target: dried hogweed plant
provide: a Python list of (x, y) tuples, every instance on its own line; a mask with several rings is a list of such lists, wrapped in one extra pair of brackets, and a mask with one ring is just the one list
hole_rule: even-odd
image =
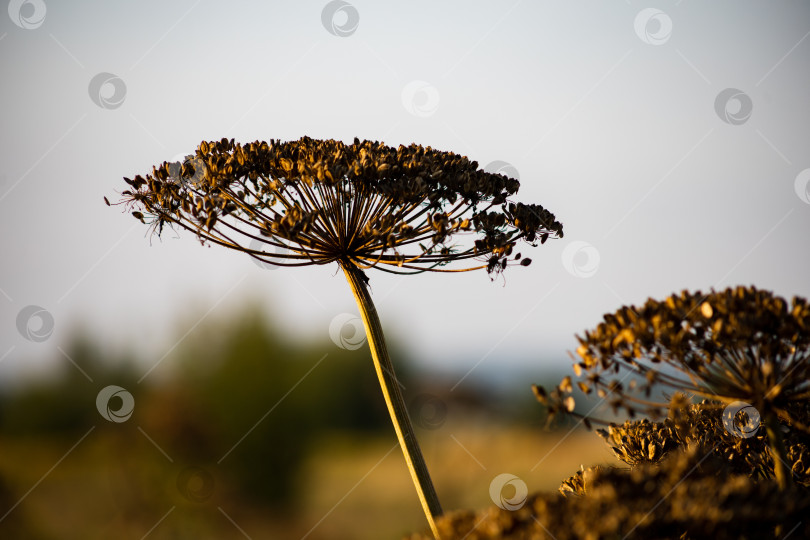
[[(641, 307), (623, 307), (614, 313), (605, 315), (603, 322), (577, 339), (580, 345), (576, 352), (580, 359), (574, 366), (578, 388), (587, 395), (594, 392), (616, 411), (623, 409), (632, 417), (638, 412), (660, 417), (666, 408), (681, 409), (696, 397), (708, 400), (701, 405), (705, 408), (722, 409), (738, 402), (749, 404), (760, 414), (767, 436), (777, 483), (784, 488), (791, 482), (788, 457), (783, 440), (783, 428), (808, 432), (805, 418), (795, 413), (810, 405), (810, 306), (804, 298), (794, 297), (791, 303), (771, 293), (751, 287), (737, 287), (707, 294), (683, 292), (660, 301), (650, 299)], [(551, 415), (559, 412), (572, 413), (574, 409), (573, 381), (567, 376), (549, 395), (540, 387), (534, 387), (537, 398), (547, 405)], [(674, 393), (670, 402), (661, 394), (652, 390), (666, 389)], [(665, 449), (655, 446), (646, 451), (656, 453)]]
[[(695, 446), (682, 452), (672, 452), (656, 464), (644, 463), (629, 469), (609, 467), (586, 468), (565, 482), (558, 493), (536, 493), (529, 495), (523, 507), (513, 511), (494, 506), (477, 511), (456, 511), (440, 518), (438, 524), (442, 538), (492, 540), (553, 538), (558, 540), (639, 539), (699, 539), (736, 540), (748, 538), (810, 538), (810, 522), (806, 519), (810, 508), (810, 491), (793, 486), (783, 491), (773, 479), (754, 483), (747, 475), (731, 473), (722, 458)], [(412, 535), (408, 540), (426, 540), (425, 535)]]
[[(600, 429), (596, 432), (605, 440), (618, 459), (633, 467), (646, 464), (657, 464), (672, 452), (686, 452), (693, 448), (712, 449), (716, 455), (720, 456), (731, 474), (746, 475), (755, 480), (770, 479), (775, 477), (774, 461), (769, 451), (769, 442), (765, 430), (758, 430), (741, 437), (729, 431), (726, 424), (733, 419), (727, 417), (725, 412), (718, 410), (719, 402), (705, 400), (670, 411), (669, 417), (660, 422), (653, 422), (646, 419), (625, 422), (621, 425), (612, 424), (606, 429)], [(799, 486), (810, 487), (810, 435), (802, 430), (792, 429), (790, 423), (779, 417), (779, 427), (783, 432), (787, 463), (794, 481)], [(810, 410), (793, 407), (790, 415), (804, 424), (810, 423)]]
[(202, 242), (235, 249), (266, 263), (289, 267), (338, 263), (350, 285), (362, 316), (375, 366), (392, 421), (428, 521), (435, 536), (435, 516), (441, 515), (441, 508), (419, 448), (384, 341), (381, 325), (370, 295), (365, 271), (372, 268), (397, 274), (464, 271), (484, 269), (493, 276), (513, 264), (526, 266), (531, 262), (515, 250), (519, 240), (534, 245), (563, 235), (562, 224), (542, 206), (510, 201), (519, 189), (518, 180), (480, 170), (476, 162), (455, 154), (415, 145), (392, 148), (377, 142), (355, 140), (351, 145), (336, 141), (305, 138), (289, 142), (276, 141), (241, 144), (226, 139), (216, 142), (204, 142), (182, 163), (163, 163), (147, 175), (124, 179), (129, 186), (120, 202), (159, 235), (166, 226), (192, 231)]

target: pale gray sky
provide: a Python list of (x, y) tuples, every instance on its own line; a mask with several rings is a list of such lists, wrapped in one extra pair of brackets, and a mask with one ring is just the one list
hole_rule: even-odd
[[(511, 269), (492, 284), (485, 273), (399, 277), (372, 273), (373, 295), (386, 327), (423, 363), (463, 374), (567, 364), (566, 351), (575, 348), (574, 334), (596, 325), (603, 313), (679, 290), (753, 284), (787, 296), (810, 296), (808, 234), (810, 223), (810, 125), (810, 4), (802, 2), (719, 1), (715, 2), (569, 1), (328, 2), (323, 1), (217, 2), (206, 0), (119, 2), (12, 1), (1, 17), (0, 239), (0, 380), (9, 381), (59, 362), (71, 330), (81, 323), (112, 348), (138, 343), (147, 369), (202, 317), (226, 316), (250, 300), (260, 300), (294, 336), (328, 339), (330, 320), (357, 307), (338, 268), (262, 270), (245, 256), (217, 248), (203, 249), (190, 234), (150, 241), (136, 220), (101, 202), (123, 188), (121, 177), (149, 171), (152, 165), (192, 151), (202, 139), (220, 139), (369, 138), (395, 145), (414, 142), (466, 155), (484, 165), (499, 159), (514, 166), (522, 183), (519, 200), (544, 204), (565, 224), (565, 238), (525, 252), (535, 264)], [(41, 306), (53, 319), (53, 333), (37, 339), (39, 318), (30, 318), (31, 341), (18, 330), (17, 317), (30, 305)], [(154, 372), (172, 369), (170, 354)]]

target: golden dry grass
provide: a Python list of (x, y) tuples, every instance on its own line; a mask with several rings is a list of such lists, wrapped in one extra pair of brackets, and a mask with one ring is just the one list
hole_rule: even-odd
[[(308, 458), (298, 483), (300, 498), (292, 503), (297, 512), (276, 513), (239, 498), (226, 478), (218, 478), (212, 498), (197, 504), (180, 497), (175, 484), (180, 464), (170, 463), (144, 439), (133, 436), (126, 440), (97, 429), (31, 490), (76, 441), (66, 439), (28, 440), (5, 439), (1, 441), (0, 474), (9, 493), (1, 499), (3, 513), (30, 489), (30, 493), (0, 524), (0, 538), (22, 530), (27, 538), (82, 540), (112, 537), (155, 540), (175, 538), (259, 539), (373, 539), (398, 538), (427, 526), (394, 436), (359, 436), (339, 432), (324, 438)], [(530, 491), (555, 490), (561, 481), (574, 473), (581, 464), (616, 463), (606, 445), (593, 433), (582, 431), (554, 433), (524, 428), (508, 428), (487, 422), (456, 424), (446, 423), (440, 430), (419, 432), (426, 459), (445, 510), (490, 506), (489, 484), (496, 475), (507, 472), (524, 479)]]
[[(491, 505), (489, 490), (492, 479), (503, 472), (516, 475), (526, 483), (530, 492), (543, 490), (556, 491), (561, 481), (575, 473), (581, 464), (618, 463), (602, 440), (595, 433), (583, 431), (546, 433), (539, 430), (500, 427), (492, 424), (446, 425), (440, 429), (419, 434), (426, 460), (444, 509), (479, 508)], [(393, 436), (386, 440), (376, 440), (360, 445), (341, 437), (324, 446), (324, 452), (316, 454), (308, 464), (304, 484), (308, 492), (303, 521), (320, 523), (308, 538), (315, 539), (355, 538), (359, 540), (399, 537), (427, 526), (400, 452)]]

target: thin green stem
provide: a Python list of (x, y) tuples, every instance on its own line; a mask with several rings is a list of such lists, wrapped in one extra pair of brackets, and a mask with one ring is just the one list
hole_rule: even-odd
[(361, 270), (350, 262), (343, 262), (341, 265), (357, 302), (365, 328), (369, 346), (383, 394), (393, 425), (419, 498), (432, 532), (436, 539), (440, 539), (435, 519), (443, 513), (414, 432), (387, 349), (380, 321), (366, 284), (367, 279)]

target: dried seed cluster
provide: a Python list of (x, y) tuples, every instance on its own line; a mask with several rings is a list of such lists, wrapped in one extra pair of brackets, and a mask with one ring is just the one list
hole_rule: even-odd
[[(628, 421), (621, 425), (612, 424), (606, 429), (600, 429), (596, 432), (607, 442), (618, 459), (632, 466), (660, 463), (671, 451), (686, 451), (692, 447), (713, 448), (713, 452), (726, 463), (731, 473), (749, 476), (753, 479), (774, 479), (774, 458), (770, 451), (769, 442), (764, 429), (759, 429), (753, 437), (743, 438), (729, 433), (724, 424), (722, 403), (706, 400), (699, 404), (693, 404), (671, 411), (670, 416), (661, 422), (652, 422), (648, 420)], [(795, 483), (810, 488), (810, 435), (800, 429), (794, 429), (790, 421), (799, 421), (803, 424), (810, 424), (810, 412), (807, 407), (793, 407), (789, 420), (779, 420), (779, 428), (783, 433), (787, 461)]]
[[(353, 144), (304, 137), (298, 141), (237, 143), (232, 140), (201, 143), (194, 154), (181, 164), (164, 162), (147, 175), (124, 179), (131, 188), (122, 193), (135, 218), (150, 224), (159, 235), (167, 224), (195, 232), (202, 241), (234, 248), (268, 263), (284, 266), (337, 263), (351, 263), (362, 269), (373, 267), (396, 273), (470, 270), (485, 267), (490, 273), (503, 271), (509, 263), (528, 265), (531, 261), (513, 250), (520, 239), (532, 245), (563, 235), (562, 225), (541, 205), (509, 202), (520, 186), (518, 180), (480, 170), (477, 163), (462, 156), (416, 145), (389, 147), (377, 142), (354, 140)], [(478, 260), (455, 269), (443, 268), (448, 262)], [(256, 240), (261, 242), (259, 250), (249, 247)]]
[[(791, 537), (810, 538), (810, 491), (797, 485), (783, 491), (773, 480), (753, 481), (749, 476), (732, 474), (721, 456), (704, 447), (695, 446), (685, 451), (673, 452), (656, 464), (641, 464), (631, 469), (600, 467), (580, 471), (568, 494), (541, 493), (531, 495), (522, 509), (511, 511), (492, 506), (480, 511), (457, 511), (439, 519), (437, 525), (443, 539), (491, 540), (498, 539), (523, 540), (549, 538), (561, 540), (642, 539), (736, 539), (774, 538), (779, 529), (782, 537), (792, 531)], [(409, 540), (427, 540), (430, 535), (412, 535)]]
[(678, 432), (672, 429), (671, 423), (657, 422), (651, 422), (646, 419), (633, 422), (629, 421), (620, 426), (612, 424), (605, 430), (600, 428), (597, 432), (610, 446), (617, 458), (630, 465), (637, 465), (645, 463), (657, 463), (669, 452), (679, 447)]
[[(794, 297), (791, 303), (769, 292), (750, 287), (737, 287), (707, 294), (683, 292), (660, 301), (650, 299), (641, 307), (623, 307), (615, 313), (606, 315), (596, 329), (577, 337), (580, 345), (576, 352), (581, 360), (573, 365), (580, 380), (576, 386), (586, 394), (594, 392), (615, 410), (624, 409), (632, 416), (640, 411), (659, 418), (671, 404), (652, 392), (654, 388), (665, 388), (682, 395), (696, 396), (728, 404), (735, 401), (749, 402), (765, 417), (772, 413), (788, 421), (795, 404), (810, 404), (810, 306), (804, 298)], [(574, 410), (573, 384), (569, 376), (549, 394), (537, 386), (535, 392), (539, 400), (547, 405), (551, 413), (570, 412)], [(792, 422), (793, 427), (807, 429), (806, 423)]]

